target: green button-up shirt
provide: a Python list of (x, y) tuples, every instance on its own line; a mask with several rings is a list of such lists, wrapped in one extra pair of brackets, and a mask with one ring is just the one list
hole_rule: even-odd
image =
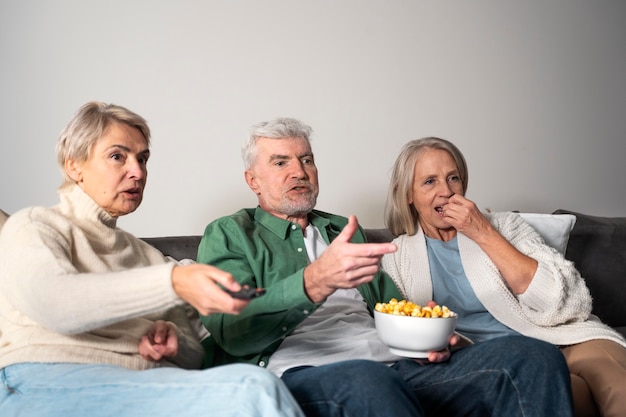
[[(201, 317), (202, 321), (211, 334), (203, 343), (207, 352), (205, 366), (236, 362), (254, 363), (265, 367), (280, 344), (298, 325), (321, 305), (312, 302), (305, 293), (303, 282), (303, 270), (309, 263), (304, 242), (303, 231), (299, 225), (276, 217), (260, 208), (252, 209), (243, 209), (232, 215), (215, 220), (206, 227), (197, 255), (198, 262), (210, 264), (233, 274), (234, 278), (243, 285), (266, 288), (267, 292), (264, 296), (253, 300), (240, 315), (216, 314)], [(386, 302), (393, 297), (400, 299), (401, 295), (393, 282), (386, 274), (379, 272), (372, 282), (357, 287), (366, 301), (371, 312), (377, 302)], [(327, 244), (333, 241), (348, 222), (347, 218), (315, 210), (309, 214), (309, 220), (320, 232)], [(352, 243), (364, 243), (366, 239), (363, 231), (360, 227), (352, 239)]]

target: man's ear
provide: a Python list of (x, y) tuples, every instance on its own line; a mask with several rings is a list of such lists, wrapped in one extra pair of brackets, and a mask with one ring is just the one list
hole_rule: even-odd
[(252, 171), (247, 169), (244, 173), (245, 180), (249, 187), (255, 194), (259, 194), (259, 187), (257, 182), (256, 177)]
[(82, 172), (81, 165), (76, 160), (72, 159), (67, 159), (64, 164), (65, 170), (69, 177), (78, 183), (82, 180)]

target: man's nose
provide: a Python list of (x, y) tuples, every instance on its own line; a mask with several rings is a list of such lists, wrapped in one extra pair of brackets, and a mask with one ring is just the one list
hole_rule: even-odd
[(308, 176), (305, 169), (304, 165), (301, 161), (293, 165), (294, 168), (292, 172), (292, 177), (297, 178), (307, 178)]

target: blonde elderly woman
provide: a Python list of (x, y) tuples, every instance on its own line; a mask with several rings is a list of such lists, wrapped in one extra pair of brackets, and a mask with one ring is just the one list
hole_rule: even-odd
[(189, 304), (205, 314), (217, 312), (239, 314), (250, 301), (236, 300), (220, 289), (220, 285), (232, 290), (241, 288), (231, 275), (209, 265), (176, 263), (136, 237), (116, 227), (117, 219), (136, 210), (141, 203), (146, 182), (150, 140), (150, 131), (144, 119), (123, 107), (91, 101), (80, 108), (61, 134), (57, 146), (57, 157), (64, 176), (59, 192), (60, 203), (53, 207), (30, 207), (9, 216), (0, 234), (0, 408), (5, 416), (168, 416), (303, 416), (298, 406), (280, 380), (264, 369), (249, 365), (234, 365), (202, 370), (203, 349), (187, 314)]
[(531, 226), (515, 213), (481, 213), (474, 202), (464, 197), (468, 186), (468, 171), (464, 157), (455, 145), (443, 139), (430, 137), (405, 144), (393, 167), (385, 216), (386, 225), (396, 237), (397, 252), (385, 256), (382, 261), (383, 268), (393, 279), (405, 297), (419, 304), (434, 300), (459, 314), (457, 331), (477, 343), (504, 335), (521, 334), (559, 345), (570, 369), (576, 417), (596, 415), (598, 410), (602, 416), (626, 416), (626, 342), (620, 334), (602, 323), (591, 312), (591, 297), (583, 279), (575, 268), (561, 253), (547, 245)]

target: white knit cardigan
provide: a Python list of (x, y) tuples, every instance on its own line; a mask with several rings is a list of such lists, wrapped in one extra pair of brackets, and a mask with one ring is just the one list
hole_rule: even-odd
[[(500, 322), (522, 334), (562, 346), (595, 339), (605, 339), (614, 341), (626, 347), (626, 341), (618, 332), (601, 322), (597, 316), (591, 314), (592, 299), (584, 280), (571, 262), (555, 249), (545, 244), (537, 232), (516, 213), (490, 213), (485, 215), (494, 227), (520, 251), (538, 261), (538, 268), (531, 284), (523, 294), (515, 295), (509, 288), (493, 262), (476, 243), (461, 233), (456, 234), (462, 264), (470, 284), (483, 306)], [(397, 252), (383, 256), (382, 267), (392, 278), (405, 298), (422, 305), (433, 299), (433, 291), (426, 245), (423, 231), (420, 226), (414, 236), (401, 235), (393, 241), (398, 247)]]

